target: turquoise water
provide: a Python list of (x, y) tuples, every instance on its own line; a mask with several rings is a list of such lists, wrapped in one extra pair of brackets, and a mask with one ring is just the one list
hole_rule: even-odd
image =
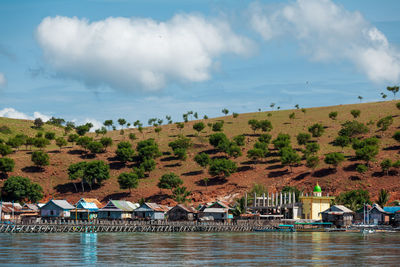
[(386, 265), (398, 266), (400, 261), (400, 233), (379, 233), (364, 235), (357, 233), (298, 233), (103, 233), (81, 234), (77, 233), (49, 234), (0, 234), (0, 264), (12, 266), (20, 264), (30, 264), (50, 266), (59, 265), (100, 265), (104, 266), (115, 265), (143, 265), (196, 266), (200, 265), (255, 266), (276, 265), (299, 266), (312, 265), (316, 266), (341, 265)]

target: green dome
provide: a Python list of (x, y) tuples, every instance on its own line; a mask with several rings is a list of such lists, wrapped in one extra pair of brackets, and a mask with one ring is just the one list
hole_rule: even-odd
[(322, 192), (321, 188), (318, 183), (317, 184), (314, 188), (313, 192)]

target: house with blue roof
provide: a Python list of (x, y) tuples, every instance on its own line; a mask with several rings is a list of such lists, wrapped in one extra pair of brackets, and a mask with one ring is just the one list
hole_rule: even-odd
[(88, 198), (81, 198), (75, 205), (75, 210), (71, 210), (71, 218), (77, 220), (92, 220), (97, 218), (98, 211), (101, 207), (101, 203), (96, 199)]
[(390, 224), (391, 224), (395, 223), (396, 219), (396, 213), (397, 215), (400, 211), (400, 206), (386, 206), (388, 207), (384, 207), (383, 210), (389, 214), (389, 218)]

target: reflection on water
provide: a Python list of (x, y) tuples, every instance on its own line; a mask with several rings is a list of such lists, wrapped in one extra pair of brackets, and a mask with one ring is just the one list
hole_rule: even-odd
[(169, 265), (173, 266), (180, 265), (286, 265), (376, 265), (384, 264), (397, 265), (400, 259), (400, 233), (380, 233), (364, 236), (358, 233), (324, 233), (320, 232), (310, 233), (259, 233), (86, 233), (22, 234), (0, 234), (0, 264), (11, 265), (17, 264), (58, 265), (87, 265), (94, 264), (103, 265), (138, 264)]

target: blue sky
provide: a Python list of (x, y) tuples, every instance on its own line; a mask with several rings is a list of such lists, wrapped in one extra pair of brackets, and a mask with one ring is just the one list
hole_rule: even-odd
[(296, 104), (306, 107), (352, 103), (358, 102), (357, 95), (363, 96), (365, 101), (377, 101), (387, 85), (398, 84), (400, 75), (400, 32), (399, 1), (376, 1), (370, 0), (348, 1), (309, 0), (289, 1), (128, 1), (95, 0), (65, 1), (44, 0), (40, 1), (13, 1), (1, 0), (0, 8), (0, 116), (26, 118), (56, 116), (81, 123), (91, 121), (98, 124), (106, 119), (126, 118), (130, 122), (169, 115), (176, 121), (182, 120), (182, 113), (191, 110), (210, 116), (220, 116), (222, 107), (234, 112), (253, 112), (259, 109), (267, 110), (272, 102), (283, 109), (292, 108)]

